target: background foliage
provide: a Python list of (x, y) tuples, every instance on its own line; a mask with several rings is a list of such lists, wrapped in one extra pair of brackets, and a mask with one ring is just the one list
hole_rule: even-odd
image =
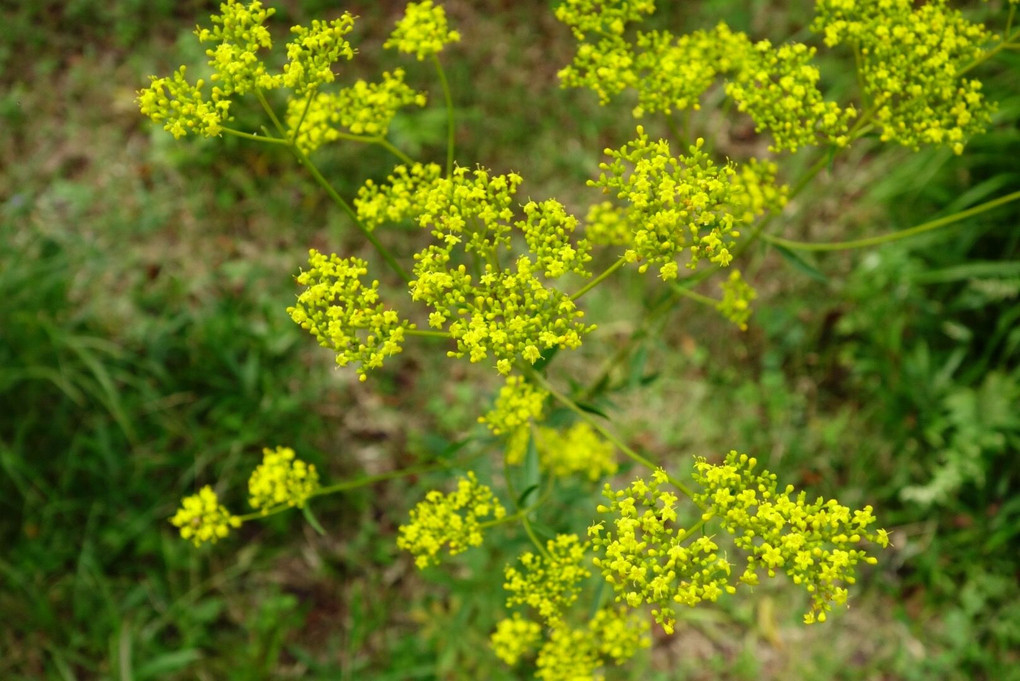
[[(263, 447), (286, 443), (333, 478), (391, 470), (423, 458), (463, 457), (485, 443), (458, 447), (493, 386), (485, 373), (410, 351), (364, 386), (315, 348), (285, 314), (296, 293), (292, 276), (309, 246), (357, 254), (361, 245), (338, 214), (285, 156), (230, 140), (176, 142), (137, 115), (133, 93), (150, 75), (199, 58), (189, 32), (215, 3), (76, 0), (5, 5), (0, 54), (0, 541), (0, 677), (8, 679), (506, 678), (507, 672), (485, 651), (505, 556), (485, 550), (466, 553), (452, 576), (433, 570), (426, 583), (394, 546), (395, 526), (432, 479), (400, 480), (316, 504), (328, 535), (314, 535), (295, 514), (245, 528), (240, 540), (196, 553), (164, 521), (196, 481), (220, 480), (228, 500), (236, 501)], [(1020, 677), (1018, 597), (1020, 390), (1020, 233), (1015, 206), (926, 237), (868, 251), (790, 262), (763, 248), (744, 271), (761, 292), (750, 330), (743, 335), (691, 306), (680, 308), (637, 347), (625, 369), (607, 377), (619, 429), (660, 458), (739, 449), (755, 452), (779, 477), (849, 504), (873, 503), (896, 548), (860, 586), (855, 608), (821, 628), (802, 628), (782, 584), (713, 609), (694, 610), (629, 673), (635, 679), (883, 678), (1006, 679)], [(600, 109), (584, 92), (558, 90), (554, 72), (570, 58), (571, 39), (545, 2), (447, 2), (463, 40), (447, 56), (461, 123), (458, 157), (525, 172), (530, 190), (582, 206), (583, 181), (594, 174), (600, 151), (633, 132), (627, 109)], [(1006, 55), (983, 74), (990, 98), (1002, 102), (993, 129), (958, 158), (942, 151), (875, 156), (864, 148), (788, 211), (785, 235), (835, 241), (911, 225), (979, 203), (1020, 184), (1016, 55)], [(725, 20), (759, 37), (785, 37), (804, 26), (806, 3), (708, 1), (670, 4), (656, 21), (693, 30)], [(591, 294), (592, 318), (616, 313), (605, 338), (623, 343), (643, 301), (639, 281), (621, 277), (618, 286)], [(322, 157), (322, 169), (348, 194), (364, 176), (384, 176), (390, 161), (380, 152), (340, 146)], [(356, 68), (370, 70), (401, 3), (353, 3), (343, 7), (360, 16)], [(392, 134), (398, 146), (441, 159), (442, 112), (428, 109), (399, 119)], [(747, 122), (713, 116), (709, 106), (694, 124), (723, 151), (757, 143)], [(338, 11), (329, 2), (283, 2), (281, 26)], [(994, 2), (969, 8), (979, 16), (1000, 16)], [(572, 362), (601, 364), (582, 350)]]

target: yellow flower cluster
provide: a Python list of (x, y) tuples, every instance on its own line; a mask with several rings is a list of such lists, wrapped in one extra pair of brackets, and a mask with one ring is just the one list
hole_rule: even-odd
[(442, 176), (442, 168), (437, 164), (426, 164), (416, 163), (410, 166), (401, 165), (396, 167), (382, 186), (367, 178), (353, 202), (360, 222), (370, 231), (386, 223), (400, 223), (406, 220), (419, 217), (424, 207), (423, 202), (428, 188), (439, 182)]
[(515, 665), (524, 656), (529, 654), (538, 647), (542, 636), (542, 626), (536, 622), (524, 619), (520, 613), (514, 613), (512, 617), (503, 619), (498, 622), (495, 631), (489, 639), (494, 652), (498, 657), (509, 665)]
[(193, 85), (186, 80), (186, 66), (182, 66), (170, 77), (150, 77), (150, 87), (138, 91), (138, 102), (140, 111), (155, 122), (164, 124), (164, 129), (178, 138), (192, 132), (208, 137), (218, 136), (222, 130), (222, 125), (229, 117), (230, 99), (207, 100), (202, 93), (205, 82), (200, 79)]
[(434, 490), (427, 493), (424, 501), (418, 503), (410, 512), (409, 524), (399, 526), (397, 546), (414, 554), (416, 565), (421, 569), (440, 562), (436, 555), (446, 545), (451, 555), (461, 553), (471, 546), (480, 546), (483, 540), (482, 525), (479, 520), (490, 516), (498, 520), (505, 516), (505, 510), (488, 486), (478, 483), (475, 473), (469, 472), (466, 477), (459, 478), (457, 489), (446, 495)]
[(530, 384), (522, 376), (508, 376), (505, 385), (501, 388), (493, 409), (478, 419), (480, 423), (485, 423), (492, 432), (497, 435), (512, 433), (523, 427), (527, 427), (533, 421), (537, 422), (542, 420), (543, 405), (549, 393)]
[[(559, 72), (563, 87), (586, 87), (597, 93), (602, 104), (629, 87), (636, 90), (639, 101), (632, 114), (639, 118), (647, 112), (699, 109), (699, 98), (721, 76), (729, 78), (725, 91), (737, 101), (738, 108), (751, 116), (759, 130), (770, 130), (774, 136), (773, 150), (793, 149), (822, 140), (844, 146), (849, 143), (848, 122), (855, 112), (824, 100), (817, 86), (819, 70), (809, 64), (815, 50), (796, 42), (774, 47), (766, 40), (753, 45), (744, 33), (734, 32), (723, 22), (710, 31), (700, 30), (678, 37), (667, 31), (637, 32), (632, 43), (622, 36), (624, 24), (654, 10), (654, 2), (618, 2), (598, 3), (581, 0), (561, 5), (556, 16), (571, 27), (580, 44), (571, 64)], [(597, 42), (585, 42), (589, 33), (598, 36)]]
[(442, 51), (445, 45), (460, 40), (460, 34), (448, 28), (445, 10), (441, 5), (436, 5), (430, 0), (425, 0), (407, 4), (404, 17), (400, 19), (391, 35), (384, 44), (383, 48), (394, 48), (401, 52), (415, 55), (419, 61)]
[(458, 347), (447, 354), (452, 357), (468, 356), (471, 362), (480, 362), (492, 354), (496, 359), (495, 368), (503, 375), (509, 375), (516, 359), (520, 358), (532, 364), (541, 359), (543, 350), (558, 348), (574, 349), (580, 346), (582, 336), (595, 328), (579, 322), (583, 314), (563, 292), (546, 287), (537, 277), (536, 265), (525, 255), (519, 256), (513, 266), (501, 269), (487, 263), (475, 285), (463, 269), (451, 267), (448, 252), (431, 248), (417, 256), (413, 298), (423, 300), (436, 310), (437, 314), (430, 316), (430, 324), (437, 315), (445, 321), (447, 314), (456, 314), (458, 318), (449, 323), (448, 330)]
[(756, 291), (742, 279), (741, 271), (733, 270), (727, 280), (720, 284), (723, 291), (723, 299), (716, 305), (716, 309), (721, 312), (724, 317), (738, 326), (742, 331), (746, 331), (748, 327), (747, 322), (752, 312), (750, 302), (757, 297)]
[[(580, 43), (571, 64), (559, 72), (563, 87), (586, 87), (597, 93), (602, 104), (630, 87), (639, 95), (634, 117), (653, 111), (698, 108), (698, 99), (720, 75), (727, 79), (725, 88), (740, 110), (750, 115), (759, 131), (768, 130), (773, 136), (772, 150), (795, 150), (801, 146), (825, 143), (843, 147), (850, 143), (850, 124), (857, 110), (824, 99), (818, 87), (820, 73), (812, 63), (815, 49), (799, 43), (773, 44), (768, 41), (752, 43), (745, 34), (733, 31), (724, 25), (678, 37), (666, 31), (636, 32), (633, 41), (623, 37), (625, 24), (655, 10), (652, 2), (573, 0), (560, 6), (556, 16), (570, 27)], [(992, 38), (983, 26), (967, 21), (960, 12), (948, 8), (945, 0), (935, 0), (917, 6), (909, 0), (818, 0), (812, 29), (822, 34), (828, 47), (848, 42), (857, 54), (868, 114), (881, 130), (882, 139), (914, 148), (927, 144), (948, 146), (960, 154), (967, 139), (987, 127), (994, 107), (984, 99), (979, 81), (961, 76), (969, 66), (982, 58)]]
[(181, 507), (169, 521), (180, 530), (180, 534), (183, 539), (190, 540), (196, 546), (209, 542), (213, 543), (229, 534), (230, 529), (240, 527), (241, 519), (231, 513), (219, 503), (218, 497), (211, 487), (206, 485), (196, 494), (183, 498)]
[(989, 42), (990, 36), (983, 26), (968, 21), (957, 11), (949, 9), (944, 0), (935, 0), (916, 7), (910, 0), (818, 0), (813, 30), (823, 34), (827, 46), (849, 42), (861, 56), (860, 68), (865, 92), (884, 141), (892, 141), (914, 149), (926, 144), (948, 146), (960, 154), (968, 138), (984, 130), (995, 107), (981, 95), (981, 82), (959, 76), (960, 72), (984, 54), (983, 45)]
[(577, 473), (584, 474), (593, 482), (607, 475), (612, 475), (618, 468), (613, 445), (599, 436), (588, 422), (579, 421), (563, 432), (553, 428), (539, 427), (537, 443), (540, 463), (542, 468), (557, 477), (564, 477)]
[(321, 85), (335, 81), (333, 66), (342, 57), (348, 60), (353, 59), (355, 51), (347, 40), (343, 37), (353, 30), (354, 18), (346, 11), (338, 18), (328, 22), (313, 20), (310, 27), (295, 26), (290, 29), (294, 36), (286, 47), (289, 62), (283, 66), (283, 74), (272, 83), (274, 87), (283, 86), (292, 89), (298, 96), (305, 96)]
[(522, 207), (526, 220), (517, 222), (516, 226), (523, 232), (527, 246), (535, 258), (536, 267), (549, 279), (556, 279), (571, 271), (583, 276), (590, 276), (583, 266), (591, 260), (589, 242), (582, 240), (574, 247), (569, 239), (579, 223), (575, 217), (567, 213), (562, 204), (555, 200), (547, 200), (540, 203), (530, 201)]
[(670, 113), (675, 109), (700, 109), (699, 99), (718, 77), (740, 69), (752, 48), (745, 34), (733, 31), (723, 22), (710, 31), (700, 30), (678, 37), (667, 31), (637, 32), (632, 44), (619, 35), (603, 33), (597, 43), (584, 42), (579, 46), (571, 64), (559, 71), (562, 87), (584, 87), (596, 92), (602, 105), (627, 88), (635, 88), (639, 101), (632, 113), (638, 119), (646, 113), (659, 111)]
[(767, 39), (754, 44), (741, 67), (725, 87), (727, 93), (736, 101), (738, 110), (748, 113), (754, 121), (758, 131), (768, 130), (775, 140), (769, 149), (796, 151), (799, 147), (818, 144), (821, 140), (844, 148), (849, 142), (849, 121), (857, 114), (853, 108), (842, 109), (835, 102), (825, 101), (817, 86), (820, 75), (819, 69), (810, 64), (816, 50), (800, 43), (787, 43), (775, 47)]
[(705, 518), (718, 517), (726, 531), (733, 535), (735, 545), (748, 553), (747, 566), (740, 578), (741, 583), (758, 584), (758, 571), (764, 569), (771, 578), (780, 569), (811, 595), (812, 605), (804, 622), (824, 621), (833, 604), (841, 605), (846, 603), (848, 593), (844, 585), (855, 583), (855, 567), (861, 562), (872, 564), (878, 562), (861, 547), (866, 540), (884, 548), (889, 544), (886, 530), (868, 530), (875, 521), (870, 505), (855, 512), (833, 500), (826, 501), (821, 498), (809, 503), (804, 492), (791, 499), (794, 489), (792, 484), (780, 492), (777, 488), (776, 476), (766, 471), (755, 473), (756, 459), (731, 451), (721, 465), (713, 465), (700, 458), (696, 463), (695, 479), (705, 490), (694, 498), (705, 510)]
[(637, 80), (637, 76), (634, 65), (635, 58), (631, 46), (621, 35), (610, 35), (602, 38), (596, 43), (581, 43), (571, 64), (561, 69), (558, 74), (562, 87), (588, 88), (598, 95), (600, 104), (605, 105), (614, 97), (629, 87), (635, 87)]
[(301, 112), (315, 88), (334, 81), (333, 64), (341, 58), (352, 59), (355, 51), (343, 36), (352, 30), (354, 19), (348, 12), (329, 22), (313, 21), (309, 27), (295, 26), (291, 30), (295, 37), (285, 46), (289, 59), (281, 73), (270, 73), (258, 52), (272, 48), (271, 35), (265, 23), (276, 11), (271, 8), (267, 9), (257, 0), (246, 5), (235, 0), (228, 0), (220, 5), (220, 14), (211, 16), (212, 28), (198, 28), (195, 32), (200, 42), (216, 44), (205, 51), (213, 71), (211, 79), (214, 85), (207, 100), (202, 91), (205, 82), (188, 83), (183, 65), (171, 78), (151, 78), (150, 86), (137, 92), (140, 111), (178, 138), (191, 132), (209, 137), (218, 136), (229, 117), (230, 97), (256, 91), (287, 87), (299, 95)]
[(642, 21), (644, 15), (648, 15), (654, 12), (655, 8), (654, 0), (623, 0), (615, 2), (607, 2), (603, 0), (566, 0), (557, 6), (555, 13), (557, 19), (571, 27), (572, 31), (578, 40), (585, 40), (587, 33), (617, 35), (622, 34), (627, 23)]
[(211, 80), (218, 85), (213, 92), (213, 102), (237, 94), (244, 94), (267, 85), (268, 74), (265, 65), (257, 54), (260, 50), (272, 48), (271, 32), (264, 26), (265, 21), (276, 12), (274, 8), (264, 9), (260, 0), (254, 0), (247, 6), (234, 0), (228, 0), (220, 5), (221, 14), (211, 16), (212, 28), (197, 28), (195, 32), (200, 42), (216, 42), (216, 46), (205, 51), (214, 70)]
[(647, 619), (625, 608), (603, 608), (583, 626), (571, 626), (565, 622), (560, 622), (550, 628), (548, 639), (540, 647), (542, 629), (539, 624), (523, 618), (516, 613), (510, 618), (500, 621), (490, 640), (496, 656), (513, 666), (537, 650), (535, 678), (545, 681), (587, 681), (605, 678), (600, 670), (609, 664), (622, 664), (642, 649), (650, 646), (649, 628)]
[(600, 164), (600, 179), (588, 183), (614, 193), (629, 204), (627, 220), (633, 227), (630, 245), (623, 256), (630, 262), (642, 262), (639, 271), (645, 272), (651, 264), (659, 265), (659, 276), (666, 281), (678, 277), (677, 257), (686, 249), (690, 252), (688, 267), (693, 268), (703, 257), (720, 266), (727, 266), (732, 260), (730, 249), (739, 233), (734, 228), (733, 208), (735, 197), (732, 166), (716, 166), (707, 153), (702, 151), (703, 139), (690, 147), (688, 156), (672, 157), (667, 140), (651, 141), (639, 125), (636, 139), (615, 150), (604, 151), (613, 161)]
[(393, 119), (401, 108), (411, 105), (425, 106), (427, 100), (426, 93), (413, 90), (404, 81), (405, 72), (397, 68), (393, 73), (383, 72), (381, 82), (371, 83), (360, 79), (351, 86), (334, 93), (318, 92), (307, 98), (291, 98), (288, 102), (286, 121), (290, 134), (304, 153), (309, 153), (322, 145), (340, 139), (340, 132), (336, 126), (342, 126), (355, 135), (385, 136)]
[(629, 246), (633, 235), (633, 226), (627, 221), (627, 214), (625, 210), (609, 201), (603, 201), (590, 206), (585, 221), (585, 233), (589, 241), (593, 244), (605, 246)]
[(593, 546), (601, 554), (592, 560), (617, 593), (616, 599), (634, 607), (647, 603), (654, 605), (653, 616), (667, 633), (672, 633), (676, 617), (675, 604), (693, 606), (703, 601), (715, 601), (724, 593), (736, 591), (729, 583), (730, 564), (719, 552), (718, 547), (709, 535), (691, 539), (693, 531), (677, 527), (677, 495), (661, 489), (669, 480), (664, 471), (659, 469), (654, 472), (650, 484), (639, 478), (622, 491), (615, 491), (607, 484), (603, 493), (610, 504), (597, 507), (598, 513), (615, 515), (609, 528), (602, 521), (590, 527), (588, 533)]
[(733, 31), (724, 23), (719, 23), (714, 29), (697, 31), (677, 37), (667, 31), (639, 32), (635, 40), (634, 61), (636, 76), (633, 86), (638, 91), (639, 103), (632, 113), (637, 118), (648, 112), (661, 111), (668, 114), (673, 110), (700, 109), (699, 97), (708, 90), (718, 76), (736, 72), (742, 68), (751, 50), (751, 43), (745, 34)]
[(295, 280), (306, 289), (298, 296), (296, 305), (287, 309), (293, 320), (303, 328), (311, 332), (321, 346), (335, 350), (337, 364), (344, 367), (354, 361), (360, 365), (357, 370), (361, 381), (366, 380), (366, 371), (380, 367), (386, 357), (401, 353), (405, 330), (414, 328), (413, 324), (400, 318), (398, 313), (379, 301), (378, 280), (365, 287), (360, 279), (367, 273), (367, 263), (355, 257), (341, 258), (335, 254), (327, 256), (312, 249), (309, 256), (310, 269), (301, 273)]
[[(584, 315), (567, 295), (538, 278), (554, 279), (571, 271), (581, 275), (590, 258), (588, 242), (569, 242), (577, 223), (557, 201), (531, 202), (524, 207), (525, 219), (514, 221), (513, 197), (522, 180), (518, 174), (492, 175), (487, 170), (456, 167), (451, 177), (441, 177), (438, 165), (397, 167), (383, 187), (367, 181), (354, 203), (360, 219), (370, 230), (384, 222), (414, 218), (421, 227), (430, 229), (436, 241), (415, 255), (414, 278), (410, 285), (413, 300), (426, 303), (432, 310), (428, 321), (432, 328), (446, 328), (458, 346), (448, 355), (478, 362), (494, 355), (498, 372), (508, 375), (518, 357), (534, 364), (546, 349), (579, 347), (582, 336), (594, 328), (579, 322)], [(512, 230), (521, 231), (530, 250), (505, 267), (499, 263), (499, 255), (510, 251)], [(486, 264), (473, 276), (459, 258), (459, 251), (479, 254)]]
[(519, 558), (521, 569), (509, 564), (506, 568), (504, 588), (508, 593), (507, 606), (524, 605), (531, 606), (548, 625), (555, 625), (560, 623), (565, 612), (577, 599), (582, 582), (592, 574), (586, 564), (586, 552), (588, 545), (581, 543), (576, 534), (562, 534), (546, 543), (547, 556), (526, 552)]
[(263, 450), (263, 461), (253, 472), (249, 479), (249, 498), (251, 506), (265, 514), (273, 507), (285, 504), (294, 507), (303, 507), (308, 498), (319, 489), (319, 476), (316, 467), (296, 458), (293, 449), (285, 447), (277, 447), (274, 451), (267, 448)]
[(734, 211), (737, 221), (744, 224), (751, 224), (757, 218), (766, 213), (779, 213), (787, 203), (788, 189), (787, 185), (777, 185), (776, 178), (778, 168), (775, 163), (751, 157), (748, 161), (736, 166), (736, 172), (731, 178), (734, 189)]
[[(730, 211), (736, 224), (749, 224), (766, 212), (777, 213), (785, 206), (789, 187), (776, 184), (777, 165), (773, 162), (752, 158), (745, 163), (730, 165), (734, 172), (728, 174), (732, 189), (730, 197)], [(585, 233), (590, 243), (608, 246), (632, 246), (634, 234), (641, 229), (640, 214), (637, 222), (632, 221), (631, 213), (607, 200), (590, 206), (586, 217)]]

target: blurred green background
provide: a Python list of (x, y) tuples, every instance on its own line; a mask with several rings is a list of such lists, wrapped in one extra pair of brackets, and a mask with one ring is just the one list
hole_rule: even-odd
[[(237, 509), (244, 508), (245, 480), (266, 446), (290, 445), (333, 480), (454, 458), (496, 383), (486, 370), (445, 359), (439, 346), (416, 345), (362, 385), (290, 321), (285, 310), (297, 294), (293, 278), (310, 247), (366, 256), (369, 252), (337, 211), (285, 154), (232, 139), (177, 141), (139, 116), (133, 98), (150, 76), (203, 61), (192, 31), (217, 5), (196, 0), (4, 2), (0, 45), (0, 679), (512, 679), (484, 644), (500, 612), (501, 565), (519, 544), (475, 551), (423, 576), (394, 547), (395, 530), (415, 498), (444, 477), (402, 480), (320, 500), (314, 510), (328, 533), (319, 537), (295, 513), (245, 525), (238, 536), (201, 551), (180, 540), (166, 521), (182, 496), (210, 483)], [(948, 229), (884, 248), (791, 261), (761, 247), (741, 265), (760, 293), (750, 330), (741, 334), (706, 310), (682, 304), (649, 337), (630, 341), (651, 280), (626, 274), (584, 301), (601, 332), (562, 364), (583, 371), (628, 344), (629, 360), (609, 381), (614, 427), (655, 459), (683, 469), (693, 456), (749, 450), (787, 481), (851, 505), (872, 504), (895, 544), (853, 590), (852, 608), (823, 626), (802, 627), (797, 597), (781, 582), (714, 608), (694, 610), (633, 667), (609, 672), (620, 679), (1020, 679), (1020, 257), (1017, 203)], [(464, 39), (444, 55), (456, 95), (459, 161), (524, 175), (523, 195), (557, 198), (579, 211), (596, 198), (583, 182), (596, 172), (602, 147), (621, 144), (634, 130), (627, 105), (599, 109), (590, 93), (558, 90), (555, 73), (572, 57), (572, 39), (544, 1), (452, 0), (445, 6)], [(1020, 187), (1020, 58), (1007, 53), (979, 73), (1000, 106), (993, 128), (959, 156), (861, 146), (819, 178), (774, 226), (791, 239), (838, 240), (905, 228), (982, 202)], [(805, 39), (810, 2), (705, 0), (664, 5), (655, 21), (678, 32), (726, 22), (757, 37)], [(280, 3), (276, 29), (348, 10), (361, 17), (353, 38), (361, 53), (344, 78), (402, 65), (440, 101), (433, 75), (378, 48), (403, 8), (399, 2), (292, 1)], [(384, 178), (391, 160), (378, 150), (348, 146), (319, 152), (320, 168), (349, 197), (365, 177)], [(443, 111), (436, 106), (398, 118), (390, 135), (397, 146), (420, 158), (442, 158)], [(747, 120), (721, 116), (712, 95), (691, 127), (734, 158), (761, 149)], [(1002, 1), (966, 9), (1001, 29)], [(410, 253), (418, 235), (398, 232), (388, 237), (400, 253)]]

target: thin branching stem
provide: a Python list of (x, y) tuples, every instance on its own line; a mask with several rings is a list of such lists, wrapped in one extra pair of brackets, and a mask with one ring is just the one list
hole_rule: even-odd
[[(393, 255), (378, 239), (373, 233), (362, 224), (353, 208), (335, 189), (304, 152), (296, 143), (288, 142), (288, 146), (301, 165), (305, 167), (334, 203), (347, 213), (355, 226), (372, 245), (393, 271), (408, 284), (412, 278), (397, 261)], [(261, 90), (256, 90), (256, 94), (263, 108), (272, 121), (281, 137), (286, 138), (287, 133)]]
[(437, 71), (446, 104), (448, 129), (447, 134), (447, 152), (446, 173), (447, 177), (451, 177), (453, 172), (455, 141), (455, 124), (452, 94), (450, 88), (445, 72), (437, 55), (433, 54), (432, 59)]
[(810, 251), (833, 251), (848, 250), (880, 245), (908, 238), (954, 224), (1002, 205), (1020, 199), (1020, 190), (951, 215), (938, 218), (910, 228), (878, 236), (855, 240), (841, 242), (821, 243), (801, 242), (789, 240), (765, 234), (761, 235), (762, 239), (770, 243), (793, 250)]
[[(520, 364), (522, 368), (532, 382), (541, 387), (564, 406), (590, 425), (606, 439), (614, 445), (626, 456), (636, 463), (654, 472), (662, 467), (637, 452), (606, 428), (591, 415), (579, 406), (576, 402), (554, 388), (541, 374), (530, 367)], [(694, 499), (694, 493), (681, 481), (667, 473), (667, 480), (689, 498)]]

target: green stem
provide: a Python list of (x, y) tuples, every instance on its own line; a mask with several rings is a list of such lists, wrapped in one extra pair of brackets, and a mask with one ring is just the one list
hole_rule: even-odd
[[(359, 220), (355, 211), (346, 200), (341, 197), (296, 143), (288, 143), (289, 148), (297, 159), (312, 175), (315, 180), (335, 203), (348, 214), (356, 228), (361, 232), (383, 258), (394, 272), (407, 283), (411, 282), (411, 278), (385, 246)], [(283, 138), (287, 137), (286, 132), (261, 90), (256, 90), (256, 94), (262, 106)]]
[(375, 142), (395, 156), (405, 164), (409, 166), (414, 165), (414, 160), (406, 154), (398, 149), (385, 138), (379, 137)]
[(618, 269), (627, 262), (621, 257), (599, 275), (590, 281), (578, 291), (568, 298), (574, 302), (614, 273)]
[(438, 74), (446, 103), (448, 128), (447, 143), (447, 154), (446, 173), (447, 177), (451, 177), (453, 170), (455, 142), (455, 128), (454, 111), (451, 91), (449, 85), (446, 75), (437, 55), (433, 53), (432, 58)]
[(286, 138), (288, 137), (285, 129), (273, 110), (261, 89), (255, 89), (256, 95), (261, 105), (271, 120), (281, 137)]
[(222, 132), (234, 136), (258, 142), (274, 144), (286, 146), (290, 146), (290, 142), (285, 139), (269, 136), (261, 136), (226, 127), (221, 127)]
[(714, 308), (718, 305), (719, 301), (710, 297), (703, 295), (684, 287), (674, 284), (673, 289), (677, 294), (691, 299), (695, 301), (709, 306), (710, 307)]
[(551, 556), (546, 548), (540, 541), (536, 535), (526, 515), (521, 517), (522, 524), (526, 532), (530, 539), (542, 556), (548, 560), (551, 560)]
[(404, 334), (408, 336), (429, 337), (447, 339), (451, 338), (451, 334), (448, 332), (429, 330), (405, 329)]
[(812, 251), (830, 251), (847, 250), (884, 244), (908, 238), (952, 224), (987, 211), (1015, 200), (1020, 199), (1020, 190), (955, 214), (926, 222), (917, 226), (883, 235), (862, 239), (842, 242), (824, 243), (818, 243), (798, 242), (768, 235), (763, 233), (761, 237), (767, 242), (793, 250)]
[[(519, 364), (532, 382), (540, 386), (564, 406), (590, 425), (606, 439), (633, 461), (653, 472), (661, 468), (653, 462), (635, 451), (614, 434), (604, 427), (574, 401), (558, 391), (543, 377), (536, 371), (527, 365)], [(667, 473), (667, 480), (684, 494), (693, 500), (694, 494), (685, 484)]]
[(293, 130), (290, 139), (291, 143), (295, 145), (301, 127), (305, 120), (311, 104), (312, 99), (317, 89), (313, 87), (309, 92), (306, 100), (305, 105), (298, 123)]
[(681, 542), (685, 541), (695, 533), (704, 527), (707, 522), (714, 517), (714, 510), (709, 510), (704, 512), (700, 520), (694, 525), (685, 531), (683, 535), (676, 541)]
[(307, 156), (296, 147), (291, 147), (294, 152), (320, 185), (335, 203), (341, 207), (349, 216), (358, 230), (362, 233), (397, 275), (407, 283), (411, 282), (411, 277), (396, 260), (386, 247), (376, 238), (374, 234), (361, 223), (352, 207), (340, 196), (332, 186), (322, 175), (316, 166), (309, 160)]
[(595, 394), (598, 387), (607, 382), (614, 368), (630, 355), (632, 350), (640, 344), (650, 333), (650, 328), (653, 323), (668, 310), (673, 308), (675, 292), (671, 289), (666, 291), (644, 316), (641, 323), (630, 337), (627, 343), (621, 346), (612, 357), (605, 361), (597, 377), (581, 395), (584, 400), (590, 399)]
[[(308, 497), (312, 498), (350, 490), (389, 480), (401, 478), (411, 475), (445, 469), (447, 466), (432, 465), (430, 466), (418, 466), (382, 474), (367, 476), (319, 488)], [(287, 504), (282, 504), (267, 509), (263, 512), (257, 511), (239, 516), (241, 522), (262, 518), (290, 510), (294, 507)]]
[(414, 160), (406, 154), (395, 147), (395, 146), (382, 136), (374, 136), (358, 135), (350, 133), (337, 132), (338, 139), (370, 144), (376, 144), (382, 147), (395, 156), (403, 163), (407, 165), (413, 165)]
[(1012, 49), (1018, 47), (1013, 41), (1020, 38), (1020, 33), (1013, 35), (1009, 35), (1016, 10), (1016, 5), (1011, 5), (1006, 28), (1004, 32), (1008, 37), (1001, 40), (997, 45), (980, 56), (956, 73), (957, 78), (961, 76), (992, 58), (999, 52), (1003, 50)]
[[(673, 308), (673, 303), (677, 295), (684, 295), (681, 291), (687, 291), (697, 296), (690, 289), (719, 271), (722, 267), (713, 265), (673, 283), (669, 294), (645, 316), (638, 330), (632, 335), (632, 339), (639, 338), (647, 334), (648, 327), (661, 316)], [(810, 183), (830, 162), (829, 155), (823, 155), (803, 174), (787, 194), (788, 201), (800, 194)], [(733, 257), (736, 261), (763, 235), (765, 230), (778, 215), (769, 213), (761, 219), (747, 238), (737, 244), (733, 250)], [(625, 360), (635, 343), (631, 342), (621, 348), (605, 367), (596, 380), (585, 394), (590, 395), (594, 387), (599, 385), (606, 379), (617, 364)], [(849, 133), (851, 140), (864, 133), (872, 115), (871, 110), (866, 110)], [(571, 297), (572, 300), (581, 296), (622, 263), (622, 258), (616, 264)], [(706, 301), (711, 299), (700, 295)]]

